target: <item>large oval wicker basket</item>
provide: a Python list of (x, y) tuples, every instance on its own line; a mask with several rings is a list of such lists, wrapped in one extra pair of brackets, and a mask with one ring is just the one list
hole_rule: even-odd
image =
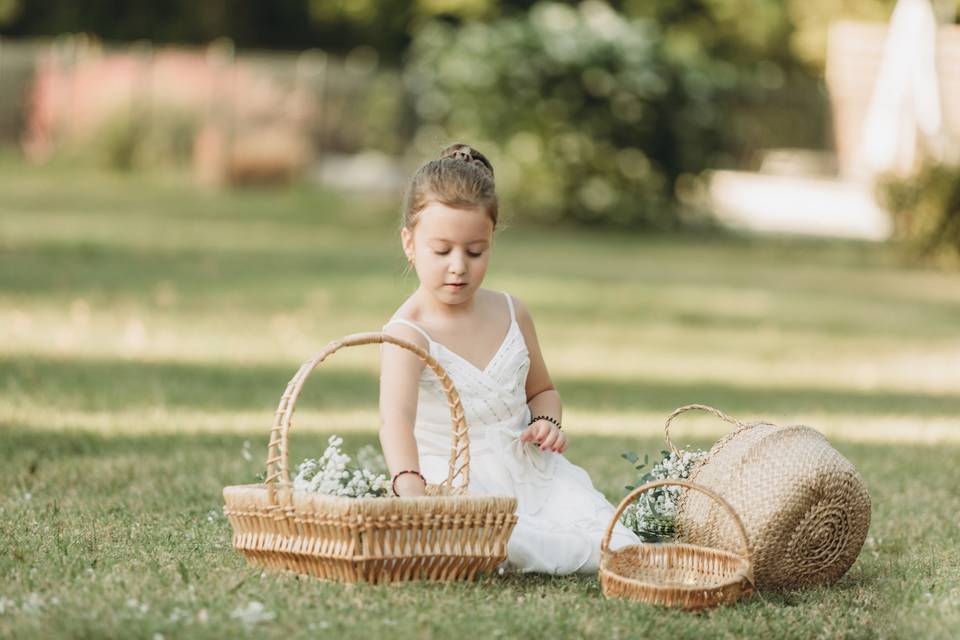
[[(462, 404), (451, 380), (436, 360), (418, 346), (386, 334), (374, 332), (350, 335), (332, 342), (299, 368), (282, 395), (269, 440), (265, 483), (224, 487), (225, 513), (233, 528), (233, 546), (254, 565), (346, 582), (365, 581), (377, 583), (417, 580), (451, 581), (473, 579), (478, 573), (493, 571), (506, 557), (508, 539), (517, 520), (515, 497), (467, 495), (469, 476), (469, 437)], [(346, 346), (389, 343), (413, 352), (437, 374), (446, 395), (452, 422), (451, 451), (447, 478), (439, 485), (427, 485), (427, 496), (412, 498), (345, 498), (293, 490), (288, 469), (288, 437), (296, 402), (308, 375), (329, 356)]]
[[(857, 558), (867, 535), (871, 516), (871, 501), (862, 479), (852, 464), (836, 451), (820, 433), (807, 426), (780, 427), (766, 422), (742, 423), (709, 406), (696, 404), (678, 408), (667, 419), (665, 428), (666, 440), (671, 450), (676, 451), (669, 434), (671, 422), (681, 414), (696, 409), (707, 411), (732, 425), (735, 429), (715, 443), (706, 456), (690, 473), (689, 480), (709, 487), (726, 498), (743, 520), (753, 547), (754, 573), (757, 588), (790, 588), (830, 584), (844, 574)], [(738, 547), (738, 533), (715, 503), (687, 490), (680, 497), (676, 521), (680, 537), (685, 542), (730, 550)]]
[[(652, 604), (696, 610), (732, 603), (742, 597), (749, 596), (753, 590), (753, 577), (750, 545), (744, 525), (729, 503), (708, 488), (681, 480), (658, 480), (643, 485), (634, 490), (621, 501), (601, 542), (601, 557), (599, 575), (603, 594), (609, 598), (625, 598)], [(739, 551), (734, 552), (677, 542), (630, 545), (615, 551), (608, 549), (612, 533), (623, 512), (632, 501), (645, 492), (658, 487), (672, 485), (681, 486), (700, 493), (727, 513), (729, 521), (739, 535)]]

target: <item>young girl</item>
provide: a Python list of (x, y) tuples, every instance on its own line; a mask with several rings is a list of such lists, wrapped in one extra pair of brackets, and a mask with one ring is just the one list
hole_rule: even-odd
[[(615, 509), (593, 486), (586, 472), (563, 457), (569, 443), (562, 425), (562, 404), (542, 357), (532, 319), (524, 304), (509, 295), (480, 288), (489, 263), (498, 211), (492, 166), (484, 155), (466, 145), (453, 145), (417, 170), (409, 189), (401, 234), (403, 248), (421, 283), (384, 328), (384, 332), (420, 346), (439, 361), (455, 384), (464, 407), (470, 441), (469, 493), (514, 496), (518, 499), (518, 520), (508, 544), (508, 566), (514, 570), (553, 573), (594, 572), (598, 570), (600, 541)], [(380, 441), (399, 496), (423, 496), (425, 483), (439, 483), (446, 478), (450, 443), (450, 411), (436, 375), (409, 351), (386, 344), (381, 351)], [(638, 539), (618, 522), (610, 547), (637, 543)]]

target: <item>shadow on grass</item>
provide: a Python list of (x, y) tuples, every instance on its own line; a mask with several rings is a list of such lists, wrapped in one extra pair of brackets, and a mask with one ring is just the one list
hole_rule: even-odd
[[(207, 475), (214, 474), (226, 484), (253, 482), (255, 474), (263, 469), (269, 433), (267, 429), (254, 432), (105, 434), (90, 430), (37, 431), (18, 422), (0, 422), (0, 479), (35, 472), (30, 470), (54, 464), (110, 465), (110, 461), (117, 458), (132, 459), (139, 470), (148, 475), (150, 467), (190, 462)], [(890, 467), (915, 470), (920, 484), (927, 475), (934, 481), (945, 481), (937, 469), (950, 468), (960, 447), (946, 445), (839, 442), (835, 445), (860, 471), (869, 486), (894, 485), (900, 490), (901, 478)], [(628, 450), (650, 453), (653, 458), (663, 446), (662, 438), (619, 435), (595, 435), (577, 434), (566, 457), (587, 470), (598, 488), (612, 498), (622, 495), (623, 484), (636, 478), (633, 466), (620, 458), (622, 452)], [(290, 440), (292, 465), (306, 457), (317, 457), (323, 450), (331, 433), (303, 431)], [(371, 444), (380, 449), (376, 431), (342, 433), (345, 451), (353, 452), (363, 445)], [(707, 449), (711, 441), (693, 440), (691, 446)], [(874, 576), (860, 576), (864, 580), (872, 580)]]
[[(264, 410), (274, 407), (297, 366), (155, 363), (116, 360), (63, 360), (26, 357), (10, 357), (0, 361), (0, 376), (9, 402), (23, 401), (48, 407), (85, 411), (104, 411), (156, 407), (215, 411)], [(737, 386), (713, 382), (661, 382), (638, 377), (632, 380), (558, 377), (555, 381), (566, 406), (595, 411), (649, 411), (666, 414), (675, 407), (693, 402), (710, 404), (740, 416), (774, 416), (781, 413), (843, 413), (870, 416), (902, 415), (923, 416), (960, 414), (960, 396), (953, 394), (844, 390), (807, 387)], [(375, 408), (378, 395), (378, 376), (374, 371), (346, 368), (333, 363), (317, 370), (307, 382), (298, 407), (321, 409)]]
[(382, 275), (393, 273), (396, 267), (396, 258), (380, 244), (369, 242), (349, 252), (294, 250), (280, 246), (256, 250), (241, 248), (214, 251), (202, 249), (129, 248), (79, 240), (71, 246), (34, 246), (0, 251), (0, 291), (15, 292), (19, 295), (45, 295), (57, 299), (65, 294), (74, 297), (109, 292), (109, 297), (142, 297), (151, 301), (157, 282), (170, 282), (189, 303), (192, 296), (228, 295), (244, 295), (259, 302), (272, 299), (272, 289), (277, 288), (295, 297), (294, 303), (301, 305), (303, 294), (318, 283), (318, 274), (323, 274), (322, 281), (327, 283), (336, 278), (354, 278), (366, 274)]
[[(520, 283), (558, 293), (536, 303), (536, 317), (563, 324), (621, 323), (632, 328), (647, 322), (664, 323), (683, 329), (754, 333), (758, 328), (788, 333), (818, 333), (827, 338), (882, 338), (898, 340), (922, 327), (924, 339), (956, 337), (955, 321), (960, 305), (948, 295), (935, 299), (863, 282), (829, 270), (820, 277), (787, 285), (783, 278), (796, 277), (793, 270), (762, 280), (757, 277), (779, 263), (756, 269), (741, 266), (729, 273), (716, 263), (703, 264), (694, 272), (671, 273), (660, 264), (641, 261), (633, 250), (616, 255), (623, 264), (610, 266), (610, 256), (596, 260), (598, 253), (610, 253), (607, 244), (581, 246), (565, 266), (573, 271), (568, 275), (523, 262), (539, 241), (527, 235), (499, 259), (502, 272), (525, 274)], [(63, 304), (64, 296), (112, 300), (119, 296), (152, 307), (158, 282), (170, 284), (177, 293), (180, 313), (227, 299), (233, 307), (245, 303), (250, 313), (302, 307), (305, 294), (319, 285), (342, 293), (356, 312), (370, 305), (358, 305), (357, 278), (383, 279), (399, 270), (394, 243), (386, 232), (366, 238), (352, 230), (326, 230), (306, 226), (288, 231), (294, 238), (320, 234), (327, 238), (326, 244), (292, 247), (266, 237), (258, 248), (246, 247), (241, 240), (264, 232), (240, 226), (232, 230), (238, 241), (218, 247), (138, 247), (79, 237), (63, 245), (48, 239), (0, 251), (0, 291)], [(711, 283), (745, 299), (762, 301), (760, 308), (726, 309), (706, 301), (696, 308), (676, 291)], [(381, 296), (381, 291), (367, 291), (366, 296)], [(668, 263), (682, 261), (682, 256), (672, 256)], [(333, 235), (344, 236), (341, 243), (332, 241)]]

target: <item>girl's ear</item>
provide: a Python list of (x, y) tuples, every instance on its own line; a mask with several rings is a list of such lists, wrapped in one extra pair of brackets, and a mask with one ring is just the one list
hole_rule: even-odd
[(401, 239), (403, 250), (409, 262), (413, 263), (414, 255), (413, 234), (410, 229), (405, 227), (401, 229)]

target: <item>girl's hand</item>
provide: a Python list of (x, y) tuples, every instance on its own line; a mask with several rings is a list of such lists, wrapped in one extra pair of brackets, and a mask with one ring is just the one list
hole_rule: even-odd
[(539, 444), (541, 450), (548, 450), (559, 453), (564, 453), (568, 447), (568, 441), (566, 435), (558, 427), (546, 420), (538, 420), (527, 427), (523, 432), (520, 437), (521, 442), (534, 442)]

